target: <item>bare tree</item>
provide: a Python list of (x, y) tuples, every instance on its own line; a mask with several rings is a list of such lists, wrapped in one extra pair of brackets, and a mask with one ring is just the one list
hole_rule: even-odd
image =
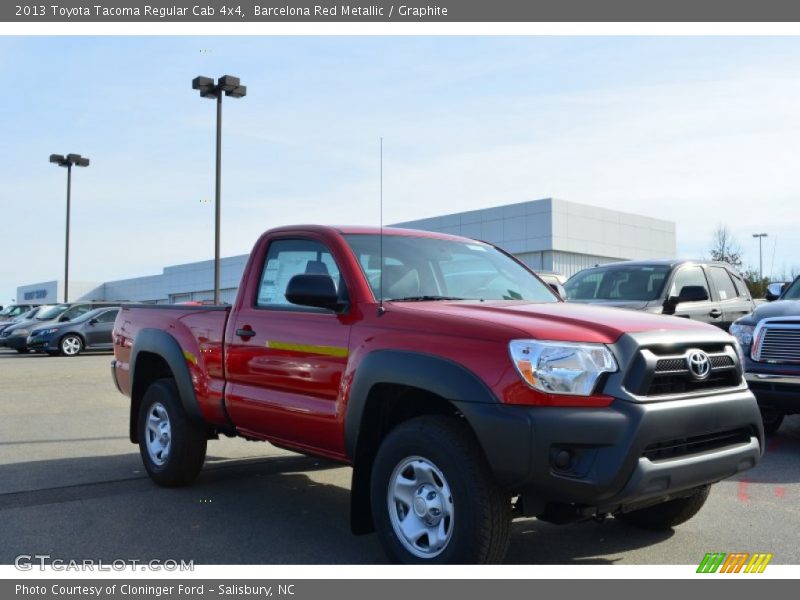
[(726, 262), (738, 270), (742, 267), (741, 252), (741, 247), (727, 226), (719, 224), (712, 234), (712, 240), (710, 249), (711, 259), (717, 261)]

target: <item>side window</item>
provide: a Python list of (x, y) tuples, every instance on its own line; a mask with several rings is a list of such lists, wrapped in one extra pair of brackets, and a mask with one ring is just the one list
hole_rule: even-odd
[(99, 323), (112, 323), (114, 322), (119, 311), (117, 310), (112, 310), (103, 313), (99, 315), (97, 319)]
[(703, 287), (710, 298), (710, 294), (707, 280), (702, 268), (698, 266), (688, 266), (680, 269), (674, 278), (669, 292), (669, 296), (678, 296), (682, 288), (688, 286), (699, 286)]
[(739, 297), (741, 298), (750, 299), (749, 291), (746, 284), (742, 278), (738, 274), (729, 272), (733, 280)]
[(284, 295), (289, 281), (296, 274), (329, 274), (342, 295), (344, 292), (339, 269), (327, 248), (319, 242), (313, 240), (289, 239), (270, 242), (262, 273), (255, 305), (261, 308), (302, 308), (290, 303)]
[(711, 266), (709, 269), (712, 281), (713, 281), (717, 290), (720, 300), (726, 300), (735, 299), (737, 296), (737, 292), (732, 280), (728, 273), (727, 268)]
[(68, 309), (63, 313), (62, 318), (70, 321), (82, 315), (91, 310), (93, 310), (90, 304), (83, 304), (79, 305), (76, 305)]

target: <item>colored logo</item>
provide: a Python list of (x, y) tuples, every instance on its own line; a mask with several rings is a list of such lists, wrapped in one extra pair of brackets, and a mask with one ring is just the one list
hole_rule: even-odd
[(697, 568), (697, 573), (763, 573), (769, 563), (774, 556), (770, 553), (732, 553), (728, 554), (724, 553), (707, 553)]

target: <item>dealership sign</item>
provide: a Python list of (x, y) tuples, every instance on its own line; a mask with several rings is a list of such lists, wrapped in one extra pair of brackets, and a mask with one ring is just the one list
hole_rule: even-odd
[(24, 292), (23, 296), (24, 300), (38, 300), (47, 298), (48, 294), (48, 290), (46, 289), (31, 290), (33, 291)]

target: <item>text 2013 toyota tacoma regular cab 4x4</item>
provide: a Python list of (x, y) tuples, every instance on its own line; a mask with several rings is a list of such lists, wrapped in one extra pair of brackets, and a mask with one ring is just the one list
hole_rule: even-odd
[(669, 528), (690, 519), (704, 504), (711, 484), (754, 466), (760, 458), (764, 435), (758, 408), (744, 381), (735, 340), (718, 328), (682, 319), (563, 302), (523, 264), (492, 245), (463, 238), (408, 230), (302, 226), (270, 230), (255, 243), (234, 306), (126, 306), (115, 322), (113, 376), (118, 388), (131, 398), (130, 433), (153, 480), (166, 487), (190, 483), (204, 463), (207, 440), (220, 434), (241, 436), (352, 465), (351, 520), (354, 533), (376, 531), (391, 559), (404, 562), (498, 562), (507, 550), (511, 516), (531, 516), (557, 523), (610, 515), (647, 528)]

